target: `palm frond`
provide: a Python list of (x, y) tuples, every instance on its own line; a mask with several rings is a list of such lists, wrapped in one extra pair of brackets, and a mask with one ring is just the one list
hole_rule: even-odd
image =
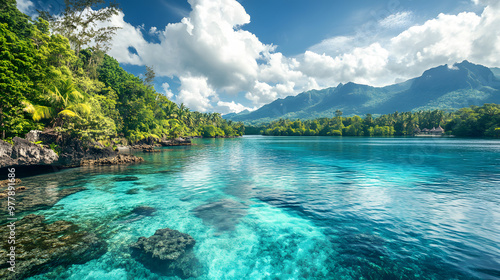
[(68, 110), (85, 114), (90, 114), (91, 110), (91, 107), (88, 105), (84, 103), (80, 103), (76, 104), (73, 104), (65, 108)]
[(34, 107), (30, 102), (26, 101), (22, 101), (21, 103), (25, 106), (23, 110), (24, 111), (30, 114), (33, 114), (35, 112), (35, 108)]
[(22, 101), (22, 104), (25, 105), (24, 111), (32, 115), (32, 119), (36, 121), (38, 121), (41, 119), (45, 119), (50, 118), (53, 116), (53, 112), (52, 108), (45, 106), (38, 105), (34, 105), (30, 103), (27, 101)]
[(75, 103), (80, 101), (84, 99), (84, 97), (76, 88), (71, 79), (72, 78), (69, 78), (61, 82), (60, 90), (62, 94), (61, 95), (66, 99), (66, 103)]
[(83, 94), (78, 91), (75, 88), (67, 93), (67, 97), (68, 101), (77, 102), (82, 101), (84, 98)]
[(66, 109), (58, 113), (58, 115), (69, 117), (76, 117), (77, 115), (76, 113), (68, 109)]
[(54, 112), (52, 108), (47, 106), (36, 105), (35, 108), (35, 115), (34, 113), (33, 118), (36, 122), (37, 121), (41, 119), (47, 119), (52, 117)]
[(60, 93), (60, 92), (57, 87), (54, 87), (54, 91), (50, 90), (48, 90), (47, 96), (51, 103), (52, 102), (54, 104), (59, 104), (62, 102), (64, 102), (64, 99)]

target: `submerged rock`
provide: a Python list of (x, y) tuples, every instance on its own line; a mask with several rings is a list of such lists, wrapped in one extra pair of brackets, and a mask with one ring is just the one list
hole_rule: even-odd
[(135, 176), (123, 176), (121, 177), (115, 177), (113, 180), (117, 182), (131, 181), (135, 181), (139, 180), (139, 178)]
[(133, 214), (135, 214), (143, 216), (153, 216), (157, 209), (153, 208), (154, 207), (144, 206), (136, 206), (132, 211)]
[(129, 215), (124, 218), (125, 219), (119, 222), (123, 224), (130, 223), (131, 223), (142, 219), (146, 217), (154, 216), (154, 213), (158, 210), (154, 208), (147, 206), (138, 206), (133, 209)]
[(111, 165), (126, 164), (139, 163), (144, 161), (143, 157), (138, 157), (133, 155), (127, 154), (120, 154), (118, 155), (113, 157), (96, 159), (84, 160), (81, 161), (80, 165), (83, 166), (92, 166)]
[(230, 199), (222, 199), (215, 202), (210, 203), (199, 206), (193, 210), (195, 216), (202, 219), (204, 223), (210, 225), (214, 227), (219, 231), (233, 231), (240, 218), (244, 217), (247, 212), (247, 206), (243, 204)]
[(137, 242), (131, 245), (132, 252), (132, 256), (153, 272), (167, 276), (177, 276), (183, 279), (194, 277), (199, 277), (202, 273), (202, 268), (198, 260), (194, 255), (193, 248), (196, 242), (190, 235), (166, 228), (157, 230), (154, 235), (148, 238), (144, 237), (140, 237)]
[(144, 188), (144, 190), (149, 191), (153, 191), (158, 190), (164, 187), (163, 185), (155, 185), (155, 186)]
[(9, 190), (8, 187), (10, 186), (14, 187), (16, 195), (19, 195), (17, 194), (24, 191), (28, 189), (24, 186), (20, 186), (21, 182), (22, 181), (18, 178), (15, 178), (14, 182), (10, 182), (9, 180), (4, 180), (0, 181), (0, 199), (7, 197), (8, 197)]
[[(16, 188), (16, 213), (21, 213), (29, 211), (34, 211), (48, 209), (54, 205), (63, 198), (72, 194), (85, 190), (85, 187), (78, 187), (64, 188), (60, 189), (51, 184), (41, 185), (34, 187), (26, 188), (22, 186)], [(1, 199), (0, 204), (2, 209), (7, 209), (8, 205), (7, 199)], [(0, 211), (0, 222), (9, 214), (5, 211)]]
[(126, 194), (133, 195), (133, 194), (137, 194), (139, 193), (139, 189), (135, 188), (133, 189), (131, 189), (126, 192)]
[[(0, 279), (24, 279), (39, 274), (47, 272), (59, 267), (66, 267), (73, 264), (82, 264), (99, 257), (105, 253), (107, 249), (106, 243), (94, 234), (84, 231), (80, 231), (78, 226), (70, 222), (61, 220), (49, 224), (45, 222), (44, 216), (35, 215), (31, 214), (26, 216), (21, 220), (15, 222), (16, 239), (15, 250), (16, 255), (15, 264), (15, 268), (16, 274), (9, 271), (10, 264), (4, 262), (0, 263)], [(7, 237), (10, 233), (10, 228), (3, 225), (0, 229), (0, 236)], [(10, 252), (10, 246), (5, 243), (0, 250), (0, 255), (5, 256)]]

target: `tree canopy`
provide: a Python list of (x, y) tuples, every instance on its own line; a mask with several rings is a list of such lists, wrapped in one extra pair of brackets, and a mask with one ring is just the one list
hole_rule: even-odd
[[(98, 0), (81, 1), (77, 0), (67, 0), (65, 13), (55, 21), (55, 33), (50, 33), (49, 22), (41, 18), (32, 20), (16, 9), (15, 1), (8, 0), (6, 6), (0, 8), (0, 107), (0, 124), (3, 138), (22, 136), (32, 129), (53, 128), (83, 137), (106, 141), (118, 138), (125, 138), (131, 141), (137, 141), (146, 137), (169, 138), (183, 136), (205, 136), (209, 137), (230, 136), (241, 136), (245, 130), (243, 124), (228, 122), (217, 113), (203, 113), (190, 111), (184, 104), (177, 105), (153, 88), (154, 73), (153, 68), (148, 66), (144, 80), (126, 72), (115, 59), (105, 54), (99, 43), (106, 42), (114, 29), (96, 29), (94, 22), (106, 20), (118, 11), (115, 6), (103, 7), (104, 1)], [(82, 49), (93, 41), (94, 46), (89, 48)]]

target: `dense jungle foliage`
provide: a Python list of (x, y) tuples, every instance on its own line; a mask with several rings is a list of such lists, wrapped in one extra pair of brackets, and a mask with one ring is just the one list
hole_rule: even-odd
[[(178, 105), (156, 91), (153, 86), (154, 72), (148, 67), (144, 78), (140, 78), (125, 71), (115, 59), (105, 54), (105, 46), (111, 37), (113, 30), (89, 31), (80, 34), (74, 31), (79, 30), (71, 19), (74, 13), (66, 11), (67, 22), (51, 21), (51, 17), (44, 12), (35, 21), (17, 9), (15, 0), (2, 0), (0, 7), (0, 135), (2, 139), (21, 136), (31, 130), (56, 129), (79, 137), (98, 140), (125, 139), (133, 142), (150, 136), (160, 138), (172, 138), (182, 136), (201, 136), (206, 137), (229, 136), (241, 136), (244, 132), (243, 124), (224, 120), (219, 113), (203, 113), (191, 111), (182, 104)], [(94, 47), (84, 48), (91, 40), (88, 34), (98, 34)], [(79, 5), (86, 1), (72, 1)], [(63, 29), (66, 25), (74, 29)], [(95, 0), (88, 3), (103, 1)]]

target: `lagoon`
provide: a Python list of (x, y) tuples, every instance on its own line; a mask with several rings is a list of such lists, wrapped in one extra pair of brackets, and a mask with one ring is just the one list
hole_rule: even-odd
[[(450, 138), (283, 137), (246, 136), (232, 139), (195, 139), (195, 146), (166, 148), (160, 153), (148, 154), (138, 153), (146, 162), (138, 165), (70, 169), (23, 179), (24, 185), (47, 188), (46, 195), (69, 185), (88, 189), (63, 198), (51, 208), (34, 212), (46, 217), (47, 221), (67, 220), (103, 237), (108, 245), (108, 251), (100, 258), (62, 270), (36, 276), (29, 279), (177, 279), (155, 274), (133, 259), (128, 246), (141, 236), (150, 237), (158, 229), (166, 227), (190, 234), (196, 241), (195, 253), (203, 267), (203, 274), (199, 279), (500, 279), (500, 158), (500, 141)], [(136, 206), (148, 206), (156, 209), (153, 215), (139, 215), (131, 212)]]

